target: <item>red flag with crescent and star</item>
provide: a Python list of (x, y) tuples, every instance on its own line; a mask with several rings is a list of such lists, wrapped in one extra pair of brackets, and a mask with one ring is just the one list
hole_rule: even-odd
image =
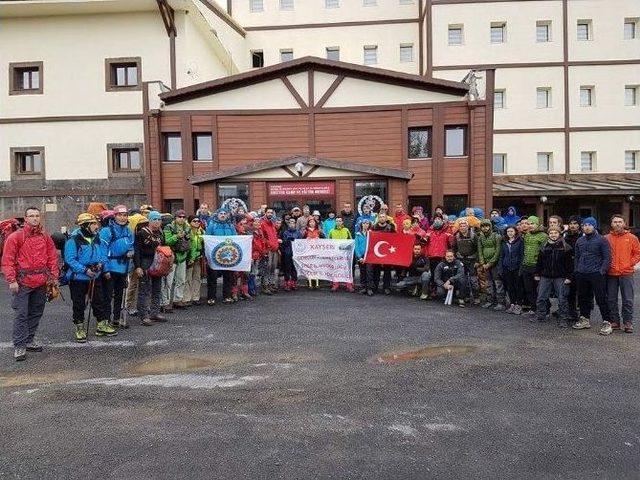
[(370, 231), (368, 234), (366, 251), (364, 259), (365, 263), (401, 266), (407, 267), (411, 265), (413, 254), (413, 248), (415, 241), (415, 235), (411, 235), (403, 233), (394, 233)]

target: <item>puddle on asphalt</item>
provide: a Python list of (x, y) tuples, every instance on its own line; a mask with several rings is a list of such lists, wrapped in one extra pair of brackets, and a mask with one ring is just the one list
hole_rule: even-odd
[(176, 373), (190, 372), (194, 371), (225, 367), (238, 364), (247, 361), (246, 357), (239, 355), (207, 355), (174, 354), (170, 355), (161, 355), (148, 358), (141, 362), (135, 363), (126, 369), (126, 373), (136, 375), (146, 375)]
[(378, 356), (376, 359), (378, 363), (399, 363), (403, 362), (442, 357), (454, 357), (461, 356), (473, 353), (478, 350), (478, 346), (468, 345), (443, 345), (439, 346), (431, 346), (413, 350), (389, 352)]

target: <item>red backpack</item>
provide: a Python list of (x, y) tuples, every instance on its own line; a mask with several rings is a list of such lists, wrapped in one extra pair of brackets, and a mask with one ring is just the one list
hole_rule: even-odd
[(174, 260), (175, 258), (173, 252), (169, 246), (158, 246), (155, 252), (153, 261), (147, 272), (150, 277), (163, 277), (169, 274), (173, 266)]
[(0, 257), (2, 256), (3, 248), (7, 237), (12, 233), (16, 231), (20, 228), (20, 223), (17, 219), (13, 218), (1, 221), (0, 222)]

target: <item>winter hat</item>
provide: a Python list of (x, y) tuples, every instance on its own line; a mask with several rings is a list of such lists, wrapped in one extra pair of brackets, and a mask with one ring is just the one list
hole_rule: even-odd
[(588, 217), (584, 219), (582, 223), (584, 225), (590, 225), (594, 227), (595, 228), (597, 228), (597, 220), (593, 217)]
[(76, 221), (77, 225), (81, 225), (93, 223), (98, 223), (96, 216), (90, 213), (82, 213), (80, 214), (79, 214)]
[(492, 226), (492, 222), (488, 219), (484, 219), (480, 222), (480, 226), (487, 226), (491, 227)]
[(182, 209), (178, 210), (177, 210), (175, 214), (176, 217), (180, 217), (181, 216), (186, 217), (186, 211)]
[(121, 213), (127, 214), (129, 213), (127, 207), (124, 205), (118, 205), (114, 207), (113, 212), (115, 214), (123, 214)]
[(414, 206), (412, 209), (412, 213), (415, 214), (423, 214), (423, 207), (419, 206)]
[(155, 221), (163, 219), (159, 211), (150, 211), (147, 217), (149, 221)]
[(442, 229), (444, 225), (444, 223), (441, 218), (436, 218), (433, 222), (432, 227), (434, 228), (432, 229), (438, 230)]
[(314, 210), (312, 213), (312, 216), (316, 216), (320, 217), (321, 216), (319, 211), (318, 210)]
[(536, 216), (530, 216), (526, 219), (535, 226), (539, 226), (540, 225), (540, 221), (538, 217)]
[(578, 223), (580, 226), (582, 223), (582, 219), (580, 216), (576, 215), (573, 215), (569, 217), (568, 223), (572, 223), (573, 222)]

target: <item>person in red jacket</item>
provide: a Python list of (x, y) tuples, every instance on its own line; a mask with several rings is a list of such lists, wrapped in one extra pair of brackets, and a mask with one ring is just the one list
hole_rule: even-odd
[(277, 282), (276, 271), (278, 260), (278, 251), (280, 242), (276, 225), (277, 220), (273, 209), (268, 207), (261, 222), (260, 228), (263, 234), (266, 248), (266, 255), (261, 259), (260, 270), (261, 272), (262, 292), (268, 295), (277, 293)]
[(435, 285), (435, 270), (439, 263), (443, 262), (446, 252), (450, 248), (451, 240), (451, 235), (444, 230), (445, 226), (445, 222), (440, 218), (436, 217), (427, 233), (427, 240), (426, 255), (429, 259), (430, 266), (432, 287)]
[(623, 216), (615, 214), (611, 219), (611, 232), (605, 237), (611, 248), (611, 263), (607, 275), (607, 299), (608, 299), (612, 331), (621, 329), (618, 299), (618, 292), (622, 297), (622, 316), (624, 331), (628, 333), (633, 333), (634, 279), (634, 271), (640, 260), (640, 243), (637, 237), (628, 231)]
[(35, 207), (28, 207), (25, 212), (25, 224), (23, 228), (9, 235), (5, 242), (2, 258), (2, 270), (12, 295), (12, 307), (15, 311), (13, 335), (14, 351), (14, 357), (16, 361), (26, 360), (26, 351), (40, 352), (43, 348), (35, 341), (35, 335), (46, 304), (47, 283), (57, 285), (59, 273), (58, 256), (53, 240), (43, 229), (40, 224), (41, 219), (39, 209)]
[(404, 220), (412, 220), (412, 218), (404, 209), (403, 204), (399, 203), (395, 207), (394, 218), (394, 222), (398, 231), (402, 229), (403, 227)]

